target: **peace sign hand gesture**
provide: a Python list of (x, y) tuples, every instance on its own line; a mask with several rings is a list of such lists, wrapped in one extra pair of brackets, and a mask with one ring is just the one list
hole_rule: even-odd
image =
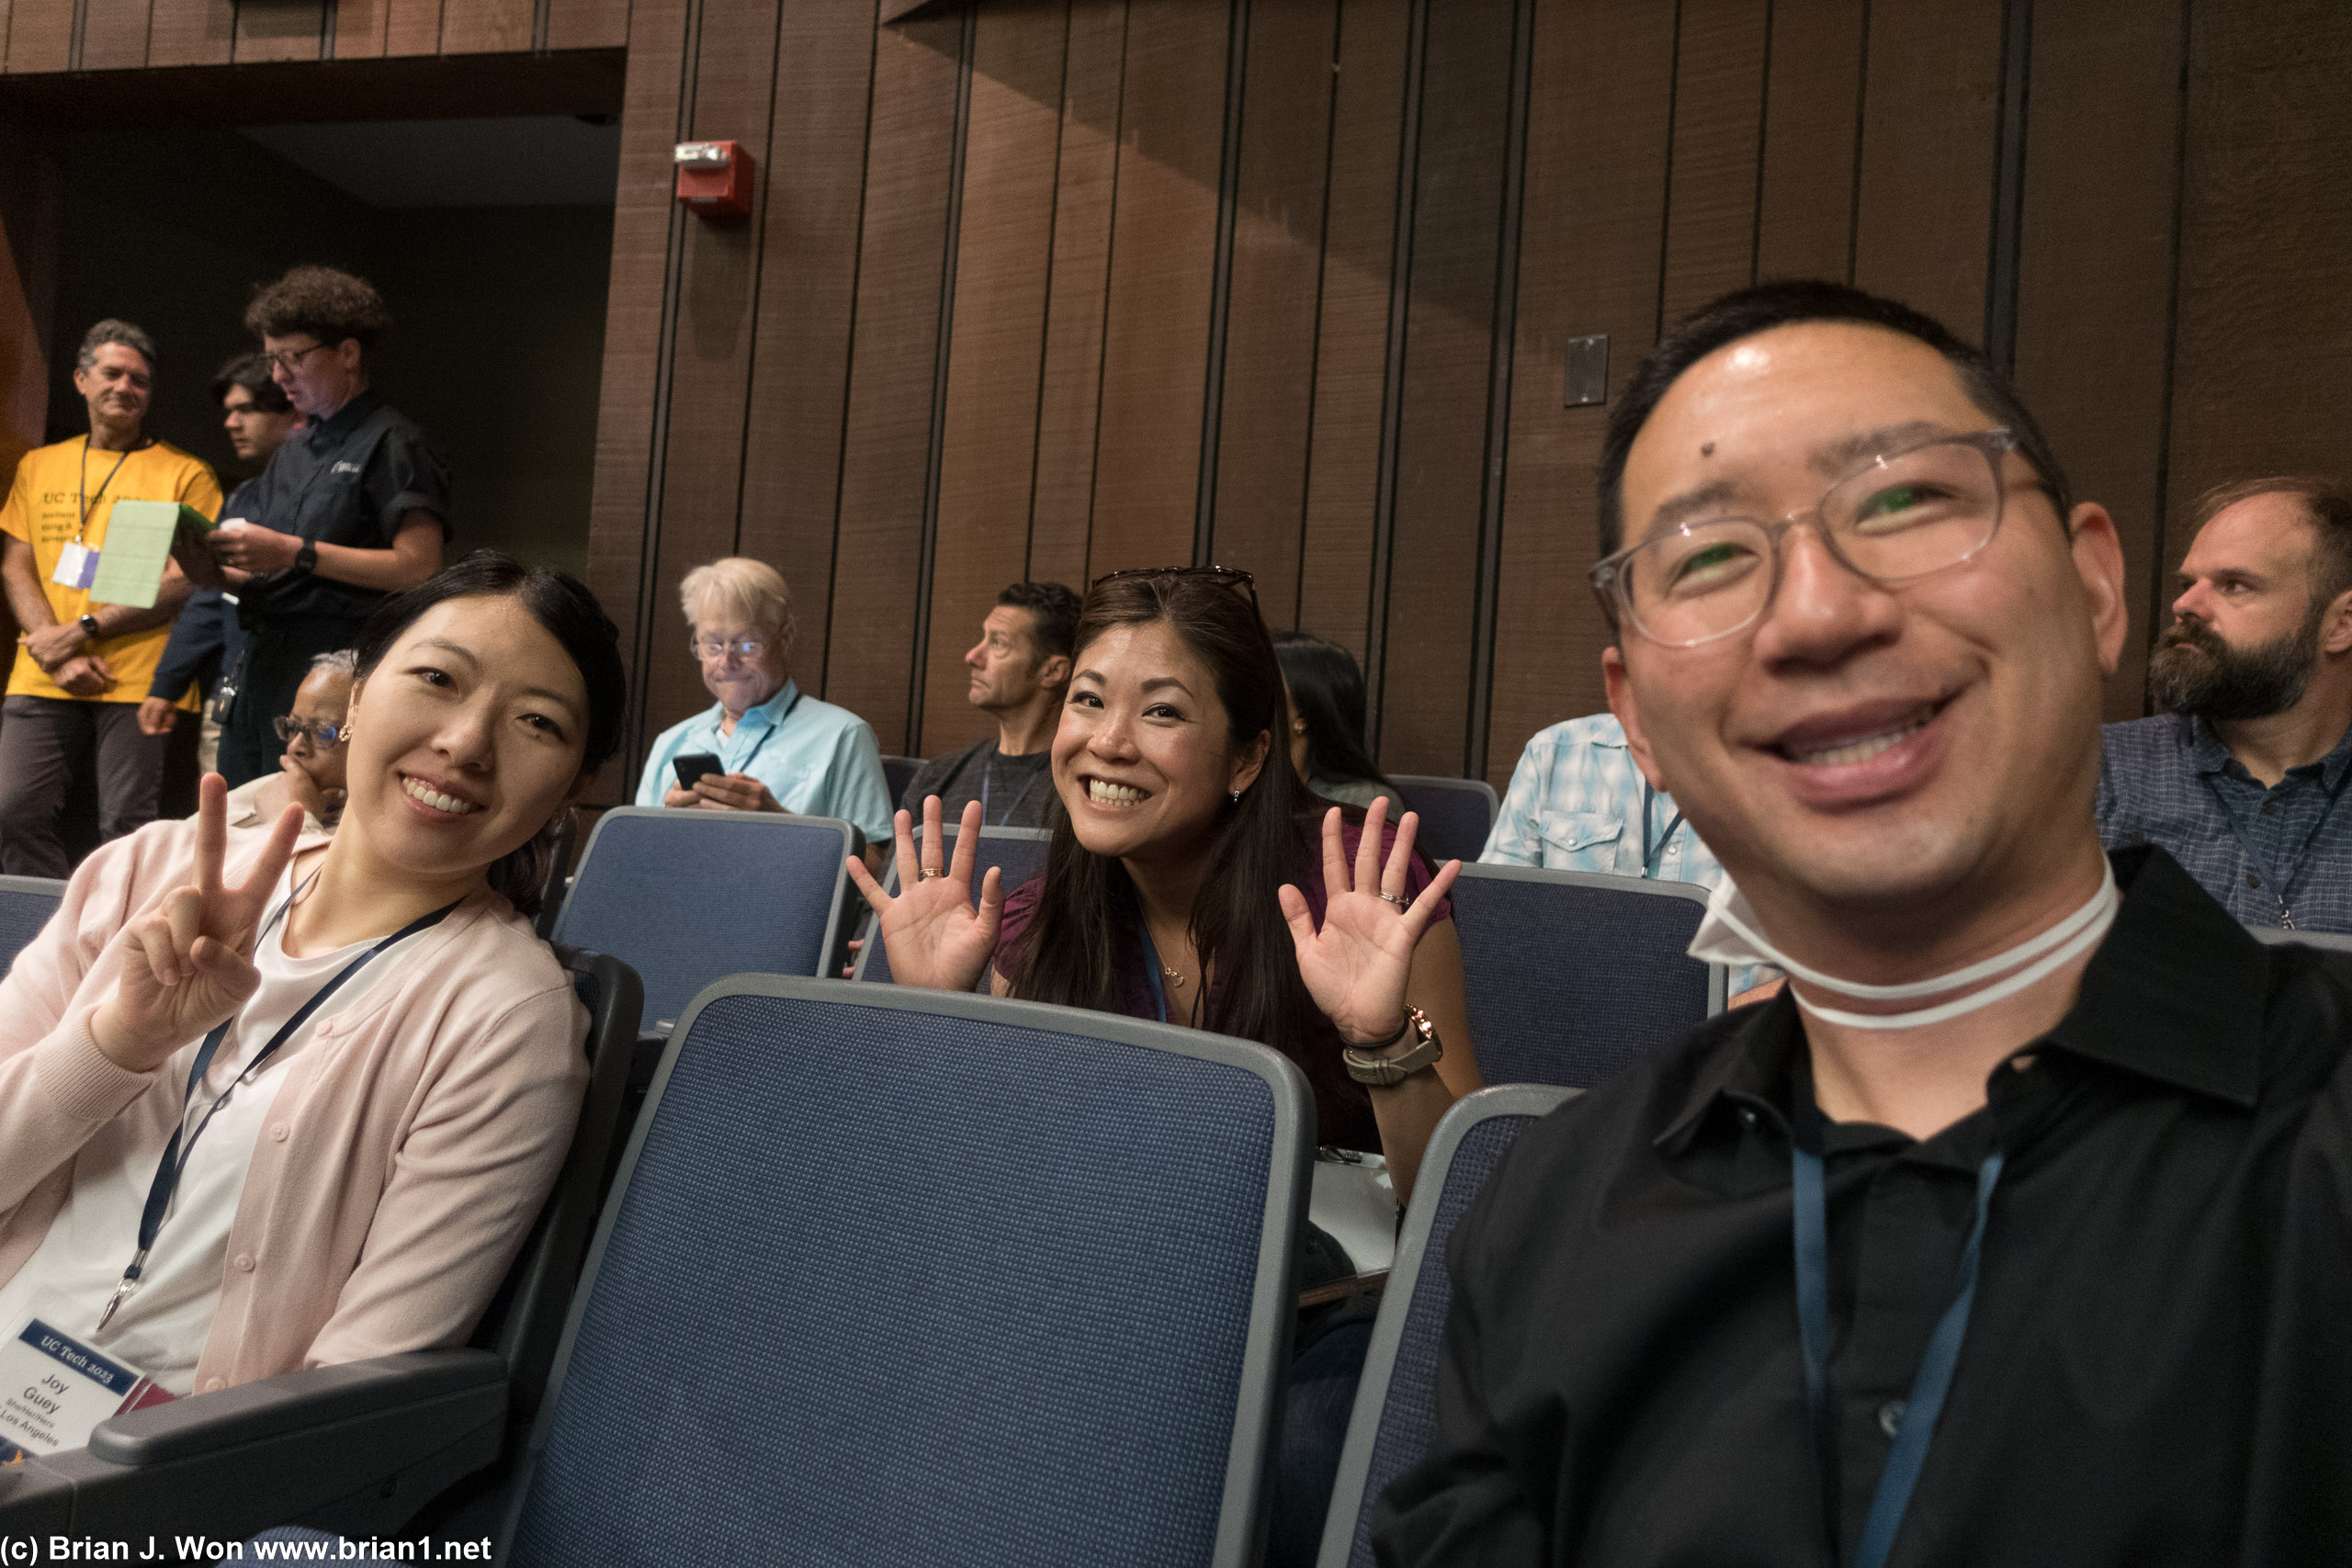
[(1396, 1035), (1406, 1016), (1406, 992), (1415, 946), (1460, 869), (1460, 861), (1448, 861), (1409, 906), (1403, 901), (1419, 820), (1417, 813), (1405, 813), (1384, 869), (1379, 853), (1388, 799), (1382, 795), (1367, 810), (1351, 877), (1344, 858), (1341, 813), (1335, 807), (1326, 815), (1323, 830), (1326, 912), (1318, 931), (1305, 897), (1295, 886), (1283, 885), (1277, 895), (1293, 935), (1300, 973), (1316, 1004), (1351, 1043), (1378, 1043)]
[(195, 884), (179, 887), (123, 928), (122, 966), (117, 991), (91, 1018), (92, 1035), (100, 1051), (119, 1066), (139, 1074), (154, 1070), (180, 1047), (232, 1016), (259, 986), (259, 973), (251, 960), (267, 900), (287, 864), (304, 819), (300, 806), (288, 806), (240, 885), (223, 886), (226, 783), (216, 773), (200, 780)]
[(984, 876), (977, 910), (972, 901), (972, 875), (982, 810), (977, 800), (965, 807), (952, 858), (942, 867), (942, 806), (935, 794), (923, 802), (923, 850), (918, 857), (909, 811), (895, 814), (898, 893), (888, 895), (857, 856), (846, 861), (848, 872), (876, 917), (895, 984), (928, 988), (971, 991), (986, 970), (997, 939), (1004, 900), (1001, 869), (991, 866)]

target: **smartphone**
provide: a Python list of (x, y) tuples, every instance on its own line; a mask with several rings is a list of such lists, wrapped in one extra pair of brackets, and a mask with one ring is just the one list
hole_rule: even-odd
[(706, 776), (722, 774), (725, 771), (719, 756), (709, 753), (680, 754), (673, 760), (679, 788), (692, 791), (697, 780)]

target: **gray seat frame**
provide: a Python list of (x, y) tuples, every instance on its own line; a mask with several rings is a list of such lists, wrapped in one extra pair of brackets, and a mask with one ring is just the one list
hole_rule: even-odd
[(725, 998), (750, 995), (1000, 1022), (1204, 1059), (1253, 1073), (1267, 1084), (1273, 1100), (1272, 1139), (1248, 1335), (1212, 1562), (1219, 1568), (1248, 1568), (1257, 1561), (1266, 1529), (1266, 1466), (1287, 1371), (1295, 1292), (1295, 1241), (1306, 1212), (1315, 1136), (1312, 1094), (1301, 1072), (1280, 1054), (1255, 1043), (1097, 1011), (969, 994), (772, 975), (736, 975), (713, 983), (695, 998), (670, 1039), (607, 1198), (555, 1359), (544, 1401), (497, 1537), (496, 1561), (506, 1562), (549, 1437), (581, 1327), (631, 1179), (678, 1060), (702, 1011)]
[[(1456, 882), (1485, 880), (1531, 882), (1567, 886), (1582, 886), (1620, 893), (1681, 898), (1706, 907), (1713, 890), (1700, 884), (1601, 874), (1483, 863), (1464, 865)], [(1706, 1016), (1712, 1017), (1725, 1010), (1729, 970), (1722, 964), (1710, 963)]]
[(2278, 927), (2247, 924), (2245, 929), (2259, 941), (2267, 945), (2305, 945), (2317, 950), (2335, 952), (2352, 952), (2352, 933), (2306, 931)]
[(1583, 1091), (1551, 1085), (1510, 1084), (1481, 1089), (1457, 1101), (1442, 1118), (1427, 1148), (1400, 1235), (1397, 1252), (1377, 1313), (1340, 1462), (1317, 1562), (1318, 1568), (1348, 1568), (1360, 1512), (1373, 1501), (1364, 1495), (1396, 1356), (1419, 1283), (1436, 1211), (1442, 1198), (1454, 1156), (1470, 1130), (1496, 1116), (1544, 1116)]

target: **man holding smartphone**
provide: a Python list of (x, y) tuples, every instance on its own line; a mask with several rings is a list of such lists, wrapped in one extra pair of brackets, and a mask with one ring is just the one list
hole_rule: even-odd
[(787, 583), (771, 565), (744, 558), (728, 558), (695, 568), (682, 581), (681, 600), (704, 685), (717, 700), (713, 705), (661, 733), (650, 749), (633, 803), (639, 806), (796, 813), (847, 819), (865, 836), (868, 863), (878, 868), (883, 848), (892, 841), (892, 810), (875, 734), (862, 717), (802, 692), (790, 674), (794, 627)]

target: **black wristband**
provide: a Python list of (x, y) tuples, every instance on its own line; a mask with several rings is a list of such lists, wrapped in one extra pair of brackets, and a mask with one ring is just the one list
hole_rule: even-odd
[(100, 626), (94, 615), (86, 612), (78, 616), (78, 624), (85, 636), (93, 642), (100, 640), (102, 636)]

